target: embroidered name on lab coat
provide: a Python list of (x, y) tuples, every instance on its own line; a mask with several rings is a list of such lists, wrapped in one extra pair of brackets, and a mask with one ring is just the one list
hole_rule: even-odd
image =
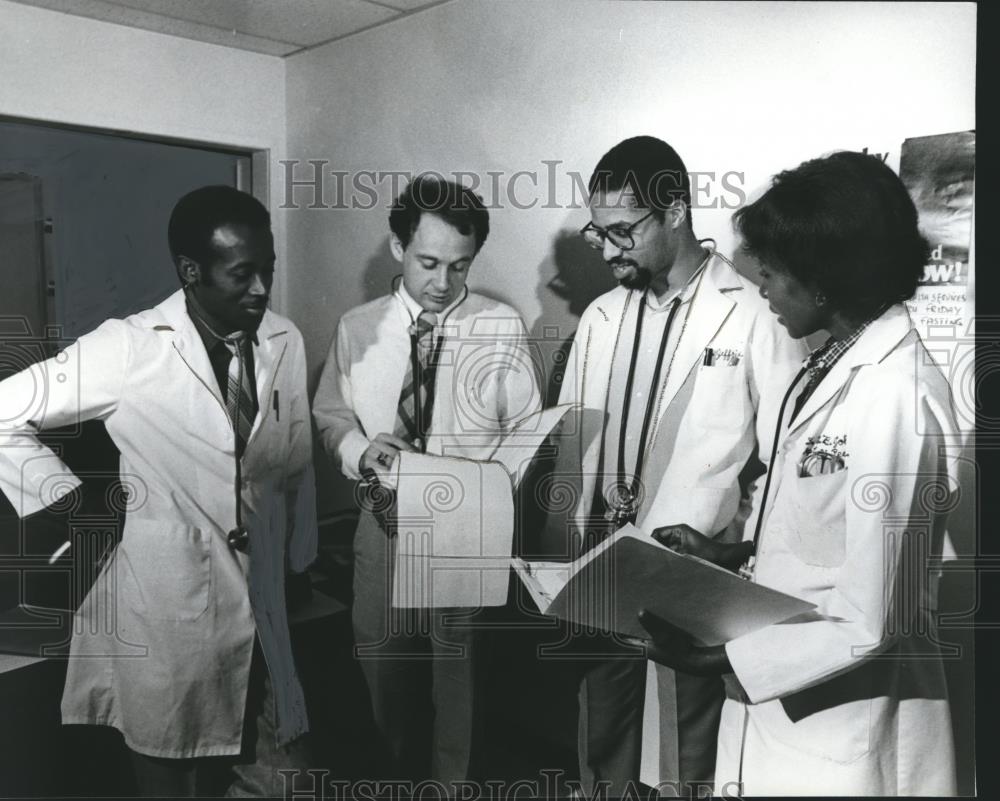
[(805, 449), (799, 464), (799, 477), (809, 477), (832, 473), (846, 469), (846, 461), (849, 456), (849, 452), (846, 446), (847, 435), (837, 435), (821, 434), (807, 439)]
[(743, 351), (736, 348), (724, 348), (720, 349), (716, 348), (713, 351), (713, 364), (721, 366), (737, 366), (743, 356)]

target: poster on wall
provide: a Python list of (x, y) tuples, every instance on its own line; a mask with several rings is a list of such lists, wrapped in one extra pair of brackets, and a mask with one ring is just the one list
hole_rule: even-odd
[(973, 223), (975, 164), (975, 131), (966, 131), (905, 139), (900, 154), (899, 175), (910, 192), (919, 213), (920, 227), (932, 250), (914, 298), (907, 303), (912, 317), (922, 337), (932, 341), (948, 335), (960, 338), (967, 333), (972, 322), (972, 300), (973, 278), (971, 254)]

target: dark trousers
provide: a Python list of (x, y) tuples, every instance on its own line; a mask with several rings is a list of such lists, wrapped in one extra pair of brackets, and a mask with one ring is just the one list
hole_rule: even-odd
[(659, 789), (664, 796), (704, 797), (713, 786), (719, 726), (724, 695), (724, 686), (721, 677), (700, 677), (673, 671), (662, 666), (656, 666), (659, 699), (658, 722), (660, 732), (659, 771), (663, 785)]
[(371, 514), (362, 510), (355, 538), (354, 597), (352, 616), (355, 638), (355, 652), (369, 689), (375, 721), (383, 742), (386, 778), (420, 781), (429, 778), (445, 783), (468, 780), (474, 773), (473, 756), (480, 737), (482, 710), (481, 687), (475, 657), (476, 634), (463, 618), (464, 610), (391, 609), (391, 598), (395, 543)]
[[(129, 750), (140, 797), (284, 797), (286, 780), (278, 771), (306, 771), (309, 766), (309, 756), (304, 737), (282, 747), (277, 744), (274, 699), (267, 670), (259, 645), (255, 643), (248, 690), (241, 751), (237, 757), (211, 757), (180, 759), (151, 757)], [(288, 775), (287, 782), (290, 789), (294, 778)]]
[(601, 781), (609, 783), (608, 794), (612, 798), (624, 795), (628, 784), (638, 787), (641, 752), (643, 709), (646, 669), (646, 659), (632, 650), (609, 648), (612, 652), (605, 660), (581, 663), (580, 708), (578, 731), (578, 751), (581, 783), (586, 796), (591, 797)]

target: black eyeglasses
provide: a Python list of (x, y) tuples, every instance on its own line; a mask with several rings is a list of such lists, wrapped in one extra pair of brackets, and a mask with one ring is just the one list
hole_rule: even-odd
[(626, 251), (633, 249), (636, 245), (633, 232), (640, 224), (654, 214), (653, 209), (634, 223), (627, 225), (619, 224), (603, 229), (590, 222), (579, 231), (587, 244), (596, 249), (602, 250), (606, 239), (611, 241), (619, 250)]

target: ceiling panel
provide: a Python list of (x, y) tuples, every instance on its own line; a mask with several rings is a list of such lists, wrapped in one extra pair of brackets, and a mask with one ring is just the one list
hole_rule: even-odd
[(54, 0), (14, 0), (21, 3), (147, 30), (279, 56), (289, 55), (305, 47), (312, 47), (391, 20), (426, 7), (439, 4), (443, 0), (210, 0)]
[(127, 8), (105, 0), (13, 0), (15, 2), (109, 22), (140, 29), (277, 56), (283, 56), (300, 49), (299, 45), (254, 37), (223, 29), (166, 17), (139, 10)]
[(397, 15), (396, 11), (361, 0), (278, 0), (213, 0), (209, 3), (202, 0), (113, 0), (116, 4), (182, 20), (186, 20), (259, 37), (309, 46), (382, 22)]
[(415, 11), (428, 6), (439, 4), (442, 0), (372, 0), (372, 2), (377, 2), (382, 5), (394, 8), (403, 11)]

